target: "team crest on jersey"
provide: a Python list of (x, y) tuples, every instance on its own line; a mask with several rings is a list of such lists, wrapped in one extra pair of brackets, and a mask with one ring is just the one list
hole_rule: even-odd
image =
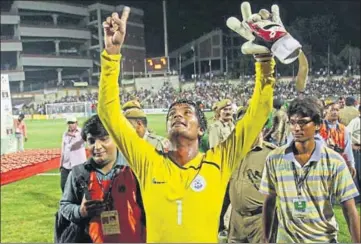
[(204, 190), (206, 186), (206, 182), (203, 176), (199, 175), (197, 175), (195, 179), (192, 181), (191, 186), (192, 190), (194, 190), (196, 192), (200, 192)]

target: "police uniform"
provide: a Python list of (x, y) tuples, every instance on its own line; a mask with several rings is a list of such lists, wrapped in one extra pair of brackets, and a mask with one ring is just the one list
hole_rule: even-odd
[[(225, 123), (219, 120), (217, 120), (217, 121), (210, 125), (208, 130), (209, 138), (209, 144), (210, 148), (214, 147), (225, 140), (226, 140), (233, 130), (234, 129), (234, 125), (233, 121), (232, 121)], [(219, 111), (225, 107), (230, 105), (232, 104), (230, 100), (229, 99), (225, 99), (221, 101), (216, 105), (216, 106), (217, 111)]]
[[(155, 147), (158, 152), (164, 153), (168, 153), (168, 152), (170, 148), (170, 141), (166, 138), (157, 135), (151, 132), (147, 129), (143, 138), (144, 139)], [(126, 108), (124, 115), (127, 119), (137, 119), (146, 118), (146, 115), (143, 110), (142, 110), (135, 106), (133, 106), (138, 104), (136, 104), (127, 102), (125, 105), (127, 105), (127, 106), (123, 106), (123, 110), (124, 112), (124, 107)]]
[(288, 123), (288, 117), (286, 112), (282, 109), (277, 109), (279, 110), (276, 110), (272, 119), (272, 126), (271, 128), (264, 137), (267, 140), (280, 146), (284, 144), (286, 141), (287, 134), (288, 130), (288, 126), (287, 121)]
[[(214, 123), (210, 125), (208, 129), (208, 133), (209, 147), (212, 148), (216, 146), (220, 143), (226, 140), (231, 133), (235, 127), (233, 121), (230, 121), (226, 123), (221, 121), (218, 118)], [(219, 232), (222, 232), (225, 228), (227, 229), (229, 221), (231, 208), (230, 203), (228, 192), (228, 186), (225, 195), (224, 200), (221, 211), (220, 218)], [(219, 114), (221, 110), (227, 106), (233, 105), (230, 99), (225, 99), (218, 102), (213, 105), (215, 112)], [(222, 236), (225, 233), (220, 233), (219, 240), (221, 243)]]
[[(226, 193), (224, 198), (224, 202), (222, 207), (220, 219), (219, 234), (219, 243), (222, 243), (227, 242), (228, 237), (228, 233), (230, 221), (231, 214), (232, 208), (229, 195), (229, 186), (228, 184)], [(235, 116), (235, 121), (241, 120), (245, 113), (248, 107), (246, 106), (239, 106), (236, 111)]]
[(143, 138), (144, 139), (155, 147), (158, 152), (167, 153), (169, 152), (170, 146), (170, 141), (166, 138), (157, 135), (148, 131), (147, 130)]
[(264, 141), (260, 138), (254, 147), (246, 156), (232, 175), (229, 185), (229, 193), (232, 206), (229, 228), (228, 242), (237, 243), (258, 243), (262, 242), (263, 233), (262, 226), (262, 208), (264, 200), (264, 195), (258, 192), (267, 155), (277, 147), (269, 142)]

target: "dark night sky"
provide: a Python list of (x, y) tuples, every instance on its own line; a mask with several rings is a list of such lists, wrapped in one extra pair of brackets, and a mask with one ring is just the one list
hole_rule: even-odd
[[(230, 16), (240, 15), (240, 5), (242, 1), (238, 0), (167, 0), (168, 40), (169, 52), (192, 40), (218, 27), (226, 30), (225, 20)], [(262, 1), (252, 0), (251, 3), (252, 10), (257, 10), (264, 8), (270, 9), (273, 3), (279, 3), (281, 17), (285, 25), (291, 23), (295, 17), (307, 17), (319, 14), (333, 14), (337, 22), (336, 24), (339, 28), (339, 33), (343, 33), (343, 37), (351, 42), (352, 45), (360, 47), (360, 5), (359, 1), (293, 1)], [(144, 17), (147, 53), (148, 56), (158, 56), (164, 53), (163, 21), (162, 10), (162, 0), (157, 0), (141, 1), (134, 0), (130, 1), (118, 1), (135, 7), (139, 7), (143, 9), (145, 14)], [(103, 0), (104, 3), (111, 3), (112, 1)]]
[[(169, 52), (192, 40), (218, 27), (225, 29), (225, 21), (229, 16), (240, 15), (240, 5), (242, 1), (236, 0), (167, 0), (168, 38)], [(360, 4), (358, 0), (344, 1), (331, 1), (327, 0), (321, 1), (279, 1), (262, 1), (252, 0), (251, 5), (253, 10), (258, 10), (262, 8), (270, 9), (270, 6), (274, 3), (278, 3), (280, 7), (281, 18), (286, 26), (290, 23), (297, 17), (307, 17), (320, 14), (331, 14), (335, 16), (338, 33), (355, 46), (360, 47)], [(161, 0), (132, 0), (124, 1), (104, 0), (99, 2), (115, 5), (122, 4), (142, 8), (144, 11), (145, 36), (146, 42), (147, 56), (159, 56), (164, 54), (163, 20)], [(91, 4), (98, 1), (70, 1), (69, 2), (83, 3)], [(4, 6), (2, 1), (2, 7)]]

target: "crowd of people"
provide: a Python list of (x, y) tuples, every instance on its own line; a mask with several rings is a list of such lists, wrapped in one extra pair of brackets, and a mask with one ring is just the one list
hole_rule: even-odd
[[(178, 91), (169, 84), (165, 84), (157, 93), (150, 93), (146, 100), (139, 99), (145, 108), (167, 108), (175, 101), (182, 98), (197, 101), (201, 101), (205, 108), (210, 109), (215, 102), (224, 99), (232, 99), (233, 101), (237, 101), (237, 105), (245, 106), (252, 94), (254, 85), (254, 81), (244, 84), (230, 84), (226, 81), (218, 82), (211, 82), (207, 80), (196, 82), (195, 89), (193, 88)], [(360, 78), (349, 78), (345, 77), (342, 79), (323, 79), (315, 81), (309, 81), (304, 94), (315, 96), (324, 99), (350, 95), (359, 96), (360, 92)], [(277, 83), (275, 87), (275, 94), (280, 98), (286, 100), (294, 98), (297, 94), (295, 87), (295, 82), (289, 82)]]
[[(237, 101), (237, 105), (245, 106), (253, 91), (254, 81), (239, 84), (237, 83), (230, 84), (224, 80), (204, 80), (196, 82), (194, 88), (182, 89), (176, 89), (170, 84), (165, 82), (163, 86), (158, 90), (152, 89), (145, 89), (141, 86), (139, 90), (127, 91), (122, 91), (120, 96), (123, 102), (135, 99), (139, 100), (144, 108), (168, 108), (172, 103), (178, 99), (187, 99), (195, 101), (201, 101), (205, 109), (211, 109), (212, 105), (217, 101), (228, 98)], [(360, 93), (360, 78), (351, 78), (345, 77), (341, 79), (332, 78), (309, 81), (305, 91), (305, 95), (312, 95), (324, 99), (334, 98), (342, 96), (352, 95), (358, 97)], [(65, 96), (51, 102), (47, 101), (43, 103), (30, 106), (24, 106), (17, 114), (21, 113), (26, 114), (46, 114), (45, 104), (54, 103), (65, 103), (88, 102), (95, 108), (98, 98), (98, 92), (84, 94), (79, 96)], [(281, 82), (276, 84), (275, 89), (275, 95), (284, 100), (289, 100), (297, 95), (294, 82)]]
[[(346, 96), (350, 95), (355, 96), (359, 96), (360, 92), (360, 78), (354, 78), (344, 77), (340, 79), (333, 78), (329, 79), (312, 80), (312, 78), (308, 83), (305, 92), (306, 95), (310, 95), (318, 97), (324, 99), (329, 97)], [(275, 94), (280, 94), (280, 98), (285, 99), (293, 99), (297, 95), (297, 91), (295, 90), (295, 86), (293, 82), (287, 83), (280, 83), (276, 85)]]

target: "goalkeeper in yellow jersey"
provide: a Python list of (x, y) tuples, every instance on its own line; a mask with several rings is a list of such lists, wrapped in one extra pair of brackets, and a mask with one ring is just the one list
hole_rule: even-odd
[[(116, 12), (103, 23), (104, 30), (105, 48), (101, 55), (101, 72), (98, 108), (99, 117), (139, 180), (146, 214), (147, 242), (165, 242), (169, 243), (182, 242), (204, 242), (213, 243), (217, 242), (219, 218), (226, 187), (232, 172), (250, 150), (252, 145), (261, 131), (272, 108), (273, 96), (275, 62), (269, 49), (261, 55), (255, 55), (256, 61), (256, 81), (252, 101), (243, 118), (236, 124), (235, 128), (226, 141), (203, 153), (199, 152), (199, 139), (207, 129), (206, 119), (203, 113), (194, 102), (186, 100), (177, 101), (170, 106), (166, 119), (166, 125), (168, 136), (172, 146), (169, 152), (165, 154), (158, 153), (151, 145), (137, 135), (132, 126), (121, 112), (119, 93), (118, 77), (120, 72), (121, 49), (126, 32), (126, 24), (130, 9), (125, 7), (120, 18)], [(262, 19), (253, 22), (251, 10), (249, 4), (242, 9), (243, 19), (251, 22), (255, 25), (261, 23)], [(245, 50), (253, 54), (259, 53), (256, 44), (249, 43)], [(252, 35), (252, 31), (244, 28), (248, 35)]]

